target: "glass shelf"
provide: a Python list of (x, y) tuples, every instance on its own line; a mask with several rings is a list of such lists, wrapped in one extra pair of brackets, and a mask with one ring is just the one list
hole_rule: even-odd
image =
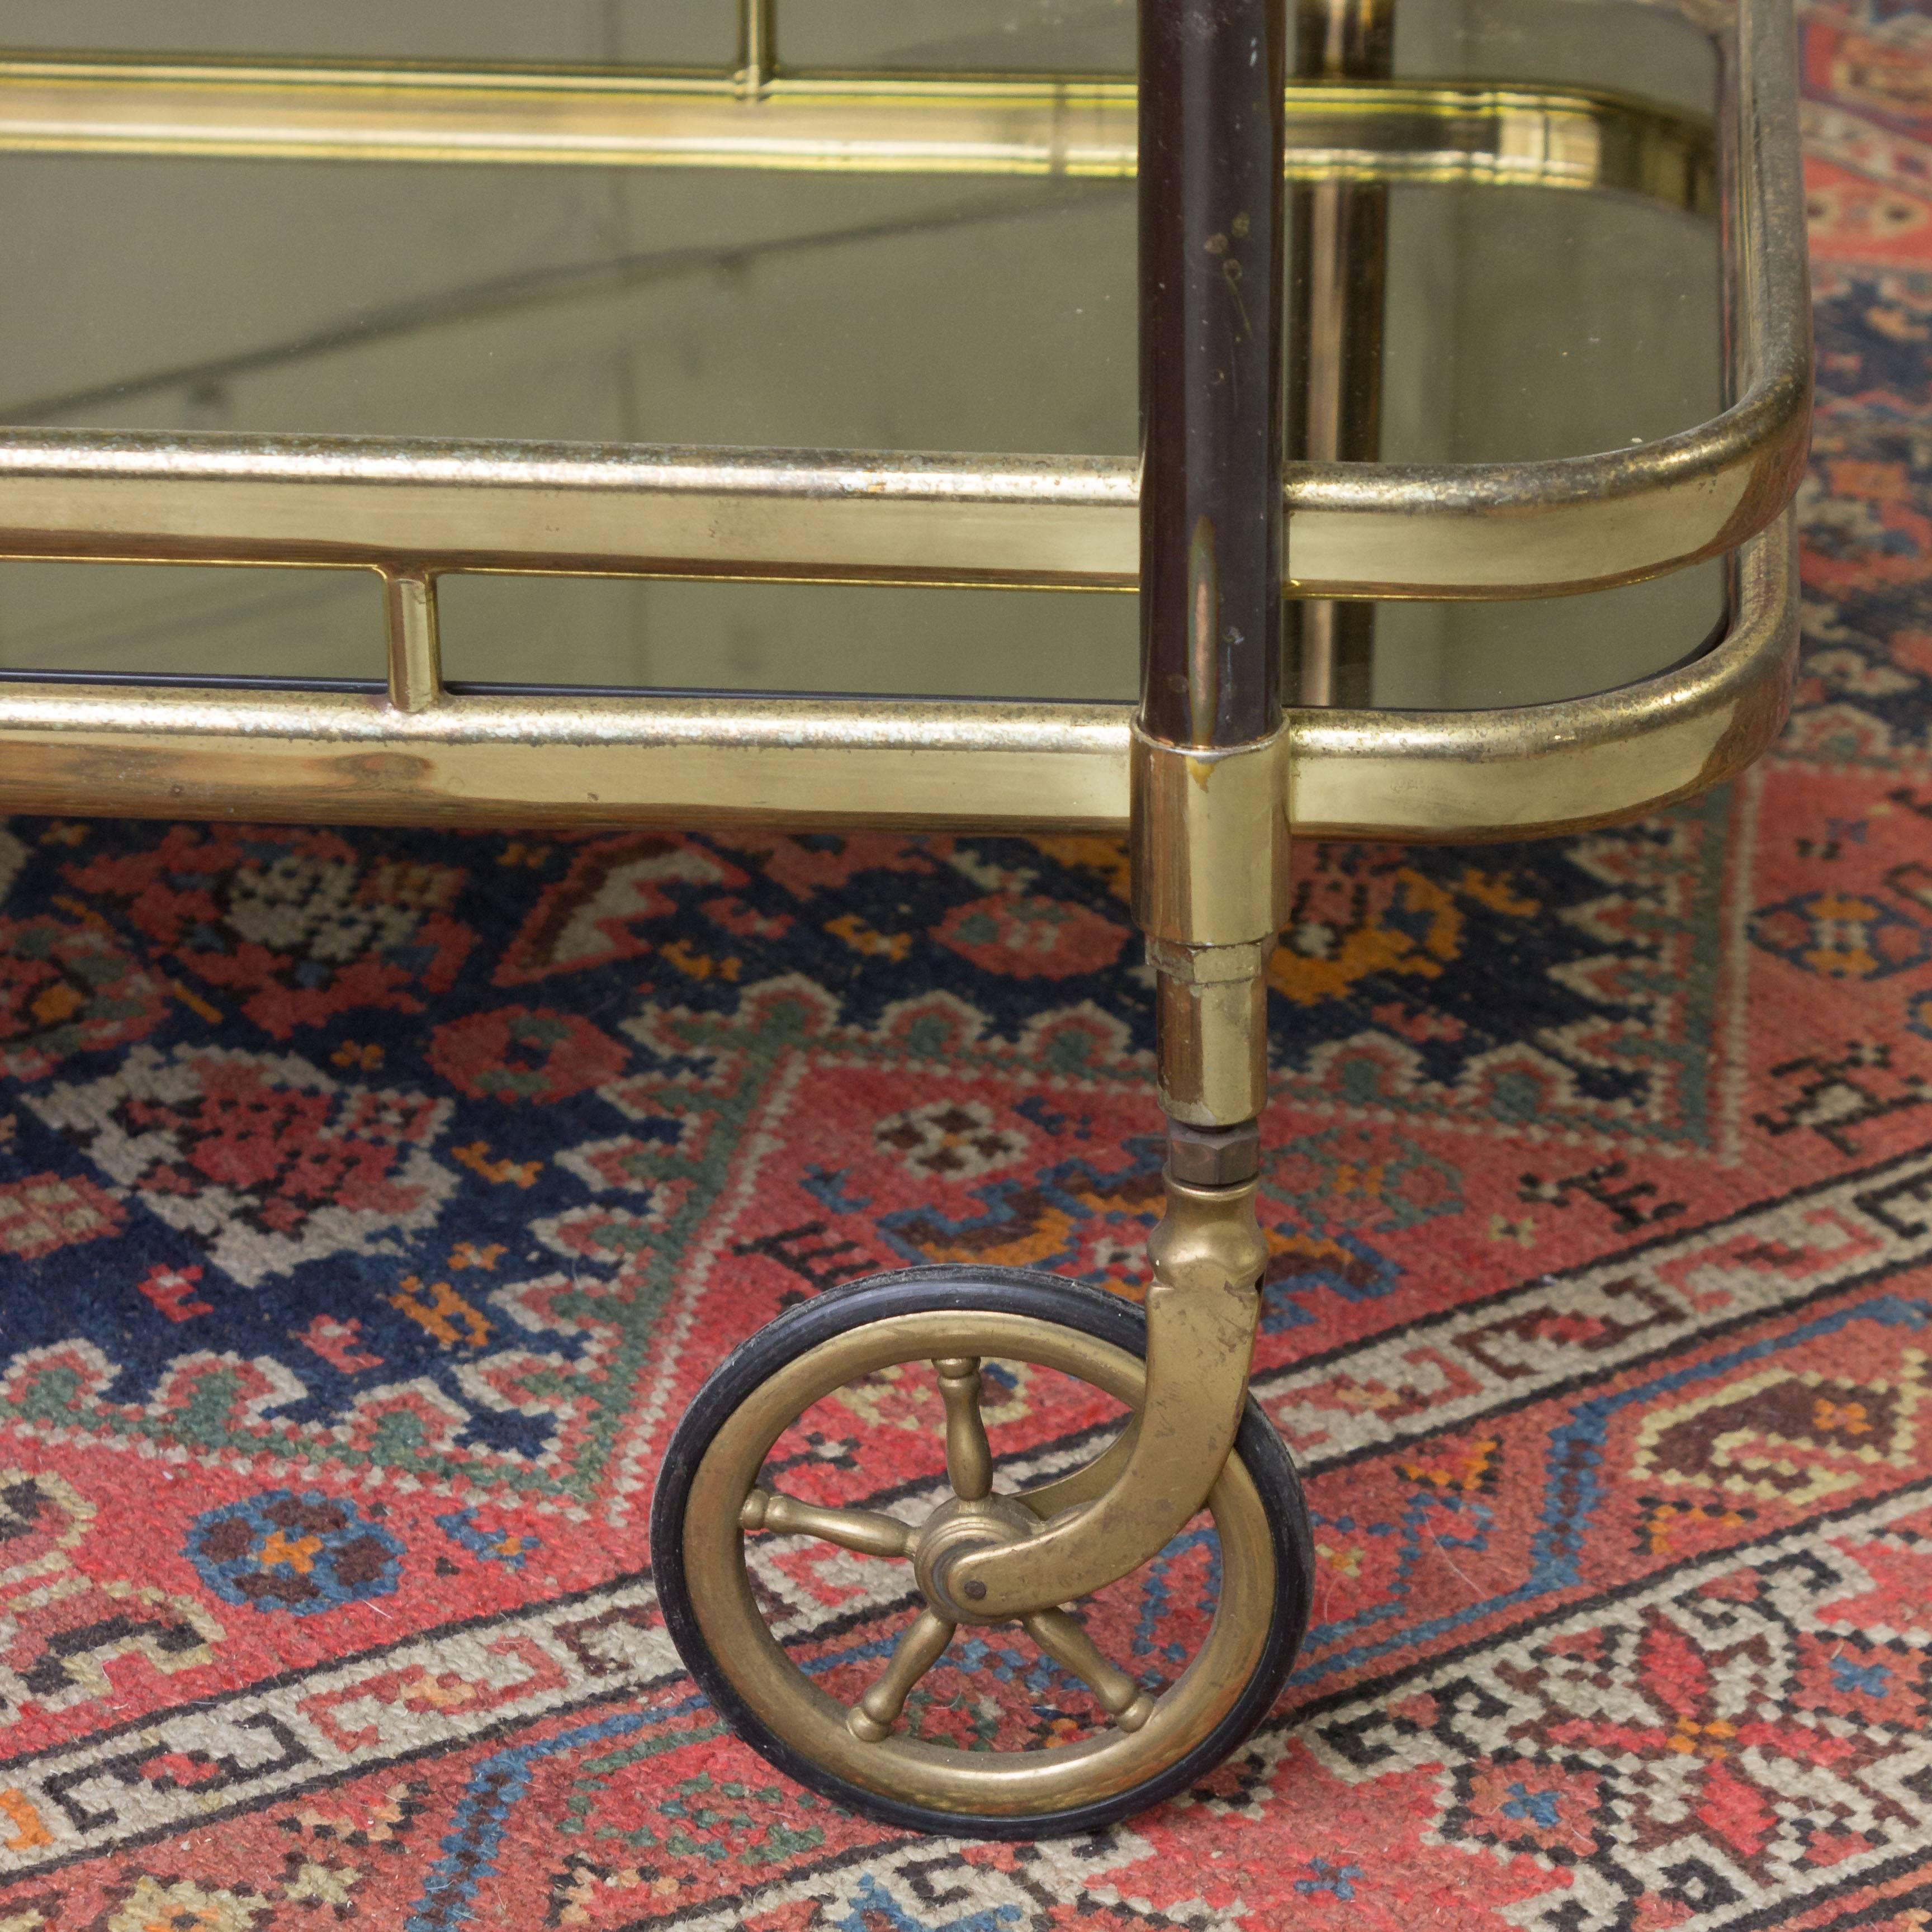
[[(1136, 441), (1135, 194), (1132, 180), (952, 172), (764, 171), (740, 166), (445, 166), (177, 154), (0, 153), (0, 201), (13, 270), (0, 294), (7, 356), (0, 422), (26, 428), (1126, 456)], [(1379, 451), (1385, 464), (1503, 462), (1613, 451), (1694, 426), (1721, 410), (1719, 234), (1708, 196), (1459, 179), (1367, 183), (1385, 205)], [(1131, 696), (1138, 650), (1132, 597), (984, 590), (451, 576), (442, 588), (444, 662), (452, 681), (1094, 699)], [(0, 562), (0, 670), (381, 677), (374, 582), (351, 572)], [(345, 0), (326, 10), (249, 0), (0, 0), (0, 43), (232, 56), (729, 65), (738, 32), (733, 7), (415, 0), (409, 9)], [(1346, 697), (1398, 706), (1541, 702), (1640, 677), (1684, 658), (1722, 620), (1721, 570), (1707, 565), (1644, 586), (1516, 605), (1384, 604)], [(1711, 42), (1663, 9), (1596, 1), (1405, 0), (1394, 50), (1399, 78), (1592, 88), (1684, 114), (1708, 113), (1716, 82)], [(814, 0), (780, 10), (782, 52), (802, 69), (1120, 72), (1132, 64), (1132, 0)]]

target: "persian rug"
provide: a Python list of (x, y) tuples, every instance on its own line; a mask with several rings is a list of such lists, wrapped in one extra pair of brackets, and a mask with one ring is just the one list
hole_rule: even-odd
[[(1460, 1932), (1925, 1927), (1932, 1898), (1932, 24), (1873, 0), (1806, 16), (1822, 406), (1804, 506), (1810, 659), (1789, 736), (1744, 782), (1648, 822), (1556, 842), (1458, 852), (1334, 846), (1303, 854), (1296, 925), (1274, 969), (1275, 1106), (1262, 1209), (1272, 1250), (1256, 1388), (1308, 1474), (1318, 1558), (1313, 1628), (1290, 1694), (1245, 1750), (1187, 1796), (1094, 1839), (1031, 1846), (909, 1838), (794, 1790), (726, 1733), (682, 1676), (656, 1612), (643, 1532), (656, 1460), (691, 1392), (734, 1342), (800, 1297), (902, 1262), (1023, 1263), (1136, 1293), (1158, 1185), (1148, 986), (1128, 923), (1120, 848), (1098, 838), (530, 836), (16, 820), (0, 848), (0, 1926), (7, 1932), (260, 1932), (290, 1926), (962, 1932), (1443, 1926)], [(836, 1688), (873, 1674), (907, 1614), (848, 1559), (798, 1543), (760, 1555), (760, 1577)], [(970, 1740), (1021, 1701), (1054, 1734), (1057, 1680), (998, 1630), (952, 1651), (912, 1707), (925, 1734)], [(910, 1382), (856, 1400), (796, 1450), (890, 1496), (920, 1473), (937, 1396)], [(1137, 1586), (1109, 1637), (1144, 1674), (1185, 1652), (1213, 1577), (1184, 1538)], [(1081, 1420), (1015, 1376), (993, 1387), (995, 1448), (1064, 1447)]]

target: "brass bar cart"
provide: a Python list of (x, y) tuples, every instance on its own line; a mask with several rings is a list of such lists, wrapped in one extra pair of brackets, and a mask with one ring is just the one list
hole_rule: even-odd
[[(1685, 0), (1723, 74), (1715, 123), (1635, 95), (1571, 86), (1396, 79), (1383, 0), (1140, 0), (1139, 77), (794, 72), (778, 62), (774, 0), (743, 0), (738, 61), (717, 72), (25, 53), (0, 58), (0, 150), (23, 153), (1138, 178), (1142, 452), (1138, 460), (18, 428), (0, 430), (0, 558), (374, 572), (385, 588), (387, 686), (190, 676), (0, 674), (0, 809), (481, 827), (719, 824), (1125, 831), (1156, 994), (1167, 1193), (1144, 1308), (1058, 1278), (996, 1268), (922, 1267), (833, 1289), (784, 1313), (721, 1366), (676, 1429), (652, 1511), (653, 1566), (668, 1624), (700, 1686), (755, 1749), (839, 1802), (919, 1828), (1021, 1838), (1093, 1830), (1196, 1782), (1265, 1715), (1291, 1671), (1309, 1607), (1309, 1520), (1286, 1450), (1246, 1392), (1265, 1246), (1253, 1211), (1267, 1093), (1265, 971), (1288, 909), (1294, 839), (1472, 840), (1559, 833), (1652, 810), (1733, 776), (1766, 747), (1783, 722), (1797, 632), (1792, 496), (1806, 452), (1810, 397), (1809, 317), (1789, 0)], [(1720, 218), (1728, 407), (1702, 425), (1607, 453), (1462, 464), (1379, 462), (1390, 193), (1405, 182), (1496, 183), (1609, 192)], [(1139, 592), (1143, 647), (1138, 705), (470, 686), (443, 676), (438, 586), (464, 573)], [(1375, 600), (1500, 602), (1630, 585), (1723, 559), (1729, 595), (1718, 633), (1678, 640), (1674, 667), (1592, 695), (1479, 710), (1374, 707)], [(855, 1380), (898, 1368), (937, 1378), (946, 1492), (922, 1520), (814, 1504), (764, 1479), (772, 1445), (809, 1405)], [(876, 1682), (849, 1708), (824, 1694), (772, 1633), (746, 1566), (752, 1540), (806, 1535), (908, 1569), (918, 1605)], [(1012, 1623), (1088, 1690), (1106, 1721), (1078, 1742), (1011, 1751), (944, 1750), (906, 1734), (907, 1698), (961, 1628)], [(1140, 1568), (1204, 1509), (1219, 1539), (1221, 1598), (1202, 1649), (1170, 1682), (1139, 1682), (1100, 1652), (1070, 1605)], [(986, 1363), (1028, 1363), (1090, 1382), (1130, 1415), (1104, 1454), (1030, 1489), (1001, 1485), (980, 1412)]]

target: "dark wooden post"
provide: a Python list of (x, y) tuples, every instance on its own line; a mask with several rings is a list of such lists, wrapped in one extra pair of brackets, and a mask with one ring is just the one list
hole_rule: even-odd
[(1159, 1087), (1169, 1125), (1169, 1186), (1252, 1188), (1266, 1085), (1266, 964), (1286, 908), (1288, 848), (1280, 694), (1283, 572), (1284, 122), (1288, 35), (1285, 0), (1142, 0), (1140, 14), (1139, 177), (1142, 452), (1141, 551), (1143, 688), (1134, 749), (1134, 902), (1156, 976)]
[(1150, 737), (1175, 745), (1222, 746), (1264, 738), (1278, 723), (1282, 569), (1284, 115), (1288, 38), (1283, 0), (1144, 0), (1140, 10), (1139, 181), (1143, 470), (1142, 509), (1142, 728)]

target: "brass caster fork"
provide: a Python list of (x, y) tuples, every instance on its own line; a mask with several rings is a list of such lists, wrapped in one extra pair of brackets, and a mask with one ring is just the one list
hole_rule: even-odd
[[(1254, 1210), (1266, 1090), (1264, 970), (1288, 911), (1288, 732), (1282, 713), (1285, 95), (1288, 25), (1282, 0), (1142, 0), (1138, 141), (1144, 456), (1141, 497), (1142, 702), (1132, 734), (1131, 822), (1134, 908), (1154, 972), (1159, 1096), (1169, 1122), (1166, 1214), (1149, 1244), (1154, 1275), (1144, 1310), (1055, 1277), (1004, 1270), (928, 1268), (866, 1282), (791, 1310), (749, 1341), (708, 1382), (670, 1444), (652, 1515), (654, 1565), (669, 1628), (698, 1682), (749, 1743), (802, 1782), (894, 1823), (1016, 1838), (1094, 1829), (1182, 1789), (1216, 1766), (1265, 1714), (1291, 1668), (1306, 1615), (1311, 1556), (1307, 1516), (1287, 1453), (1246, 1391), (1267, 1249)], [(914, 1366), (938, 1381), (950, 1495), (915, 1523), (874, 1511), (822, 1507), (760, 1483), (774, 1443), (811, 1405), (869, 1377)], [(766, 1624), (747, 1563), (747, 1536), (811, 1536), (865, 1558), (909, 1562), (915, 1612), (878, 1677), (847, 1708), (816, 1683)], [(904, 1724), (910, 1700), (962, 1630), (1008, 1625), (1085, 1688), (1104, 1720), (1085, 1736), (964, 1749)], [(999, 1491), (978, 1402), (982, 1362), (1028, 1364), (1081, 1379), (1126, 1406), (1132, 1418), (1106, 1453), (1070, 1475), (1030, 1490)], [(1205, 1508), (1219, 1543), (1220, 1592), (1210, 1628), (1172, 1680), (1131, 1675), (1067, 1607), (1116, 1586), (1151, 1562)]]
[[(656, 1579), (668, 1624), (699, 1685), (746, 1742), (798, 1781), (844, 1804), (896, 1825), (955, 1834), (1030, 1838), (1094, 1830), (1185, 1789), (1211, 1772), (1268, 1712), (1292, 1667), (1306, 1619), (1312, 1563), (1307, 1514), (1292, 1464), (1270, 1424), (1247, 1402), (1204, 1504), (1219, 1555), (1220, 1588), (1210, 1626), (1185, 1665), (1133, 1672), (1061, 1602), (993, 1616), (972, 1598), (968, 1558), (1045, 1546), (1052, 1528), (1076, 1522), (1116, 1486), (1142, 1434), (1148, 1323), (1140, 1308), (1116, 1296), (1026, 1270), (927, 1267), (854, 1284), (792, 1310), (749, 1340), (706, 1384), (676, 1433), (660, 1480), (652, 1522)], [(774, 1446), (814, 1405), (852, 1388), (877, 1389), (897, 1370), (942, 1399), (945, 1493), (916, 1520), (877, 1509), (820, 1506), (772, 1485), (764, 1474)], [(912, 1601), (891, 1654), (849, 1706), (823, 1688), (812, 1639), (788, 1649), (753, 1580), (760, 1540), (812, 1538), (862, 1558), (873, 1600)], [(989, 1639), (1014, 1631), (1083, 1690), (1093, 1708), (1083, 1736), (1040, 1744), (1024, 1718), (975, 1749), (921, 1734), (908, 1702), (963, 1631)], [(1001, 1487), (981, 1416), (982, 1369), (994, 1364), (1055, 1372), (1098, 1390), (1130, 1412), (1112, 1444), (1071, 1472), (1027, 1489)], [(1039, 1693), (1065, 1709), (1065, 1682)]]

